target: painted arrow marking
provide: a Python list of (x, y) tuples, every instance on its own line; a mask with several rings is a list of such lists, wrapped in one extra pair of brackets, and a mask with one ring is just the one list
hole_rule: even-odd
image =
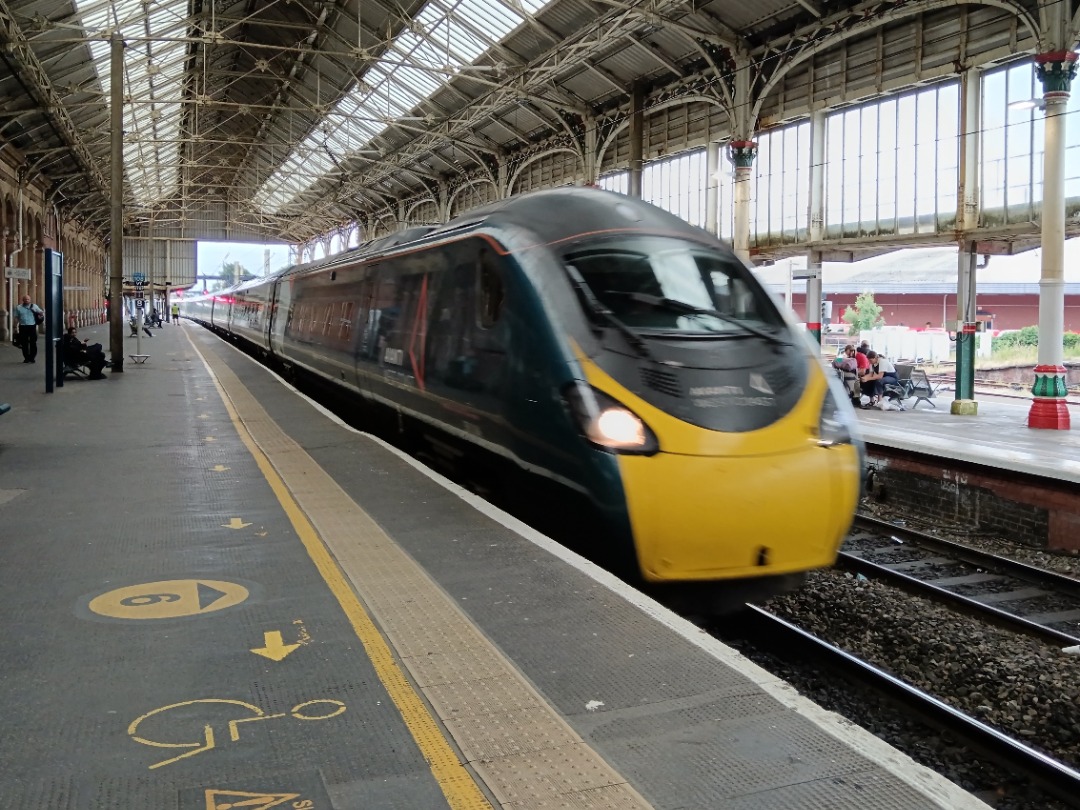
[(275, 661), (281, 661), (293, 651), (301, 646), (300, 644), (284, 644), (281, 631), (268, 631), (264, 633), (264, 647), (251, 649), (251, 652)]
[(211, 471), (220, 472), (226, 471), (230, 470), (230, 467), (219, 464), (211, 468)]
[(253, 524), (249, 522), (243, 522), (241, 518), (233, 517), (228, 524), (222, 524), (222, 527), (233, 529), (243, 529)]

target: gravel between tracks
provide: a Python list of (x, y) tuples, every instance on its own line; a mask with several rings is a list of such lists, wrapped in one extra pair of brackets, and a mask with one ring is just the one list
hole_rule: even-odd
[[(1075, 768), (1080, 764), (1080, 658), (1041, 643), (983, 624), (922, 598), (908, 595), (890, 586), (837, 571), (811, 573), (806, 586), (797, 593), (770, 601), (766, 607), (818, 636), (890, 672), (959, 709)], [(780, 673), (822, 705), (849, 717), (1000, 809), (1049, 808), (1066, 806), (1024, 791), (1002, 771), (921, 727), (913, 729), (895, 709), (878, 715), (861, 696), (852, 697), (848, 688), (837, 689), (827, 676), (798, 669)]]

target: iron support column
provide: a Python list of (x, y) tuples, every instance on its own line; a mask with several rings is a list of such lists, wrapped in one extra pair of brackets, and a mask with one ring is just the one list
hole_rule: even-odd
[(719, 187), (720, 155), (721, 143), (709, 141), (706, 147), (706, 171), (705, 230), (715, 236), (719, 236)]
[(757, 144), (751, 141), (731, 141), (729, 145), (729, 157), (734, 167), (733, 206), (734, 210), (733, 249), (737, 256), (746, 264), (750, 265), (749, 238), (750, 180), (753, 162), (756, 156)]
[(977, 414), (977, 404), (974, 399), (974, 372), (975, 346), (977, 338), (975, 317), (976, 307), (976, 256), (974, 242), (964, 242), (958, 253), (958, 284), (957, 288), (955, 397), (951, 407), (951, 413), (970, 415)]
[[(824, 238), (825, 162), (825, 112), (820, 110), (812, 113), (810, 123), (810, 163), (808, 205), (809, 241), (812, 245)], [(822, 297), (822, 251), (810, 249), (807, 254), (807, 271), (805, 305), (807, 329), (820, 345), (824, 317)]]
[[(952, 414), (975, 415), (978, 408), (974, 393), (974, 376), (976, 349), (978, 339), (976, 317), (977, 271), (975, 243), (965, 238), (960, 240), (958, 248), (958, 284), (957, 289), (955, 394), (951, 409)], [(960, 109), (959, 168), (957, 227), (961, 233), (966, 233), (978, 227), (978, 135), (980, 123), (979, 105), (980, 89), (978, 72), (968, 69), (961, 74), (960, 87)]]
[(122, 267), (123, 241), (123, 95), (124, 91), (123, 68), (123, 42), (118, 33), (113, 33), (110, 40), (111, 52), (110, 75), (111, 203), (110, 252), (110, 287), (109, 326), (111, 361), (111, 372), (115, 374), (122, 373), (124, 356)]
[(806, 312), (805, 316), (807, 329), (817, 343), (821, 343), (823, 313), (821, 268), (821, 251), (810, 250), (807, 257), (807, 269), (805, 303)]
[(630, 96), (631, 100), (629, 128), (629, 183), (628, 192), (629, 196), (640, 199), (642, 195), (643, 149), (643, 113), (644, 95), (642, 86), (638, 83), (634, 83), (631, 87)]
[(1038, 364), (1034, 370), (1033, 400), (1028, 417), (1028, 426), (1032, 428), (1069, 430), (1070, 417), (1067, 407), (1066, 369), (1063, 365), (1064, 301), (1064, 161), (1067, 118), (1066, 109), (1071, 83), (1077, 69), (1077, 54), (1071, 50), (1035, 55), (1036, 73), (1043, 85), (1045, 106), (1043, 191), (1041, 231), (1042, 261), (1040, 286)]
[(595, 187), (598, 181), (597, 150), (597, 136), (596, 119), (590, 116), (584, 120), (585, 128), (583, 142), (583, 164), (584, 170), (583, 185), (587, 187)]

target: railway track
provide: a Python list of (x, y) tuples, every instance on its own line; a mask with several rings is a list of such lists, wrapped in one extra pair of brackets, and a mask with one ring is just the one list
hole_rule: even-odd
[(838, 559), (838, 567), (859, 573), (868, 578), (882, 579), (905, 590), (945, 603), (951, 608), (1012, 631), (1035, 637), (1049, 644), (1065, 647), (1080, 645), (1080, 580), (1031, 566), (873, 518), (859, 515)]
[(880, 694), (918, 716), (924, 723), (952, 735), (957, 741), (997, 763), (1011, 773), (1029, 781), (1035, 786), (1071, 806), (1076, 806), (1080, 792), (1080, 772), (1020, 742), (849, 653), (826, 642), (761, 608), (750, 606), (750, 612), (740, 617), (739, 635), (752, 640), (754, 646), (784, 660), (798, 659), (804, 665), (810, 661), (840, 673), (855, 682)]

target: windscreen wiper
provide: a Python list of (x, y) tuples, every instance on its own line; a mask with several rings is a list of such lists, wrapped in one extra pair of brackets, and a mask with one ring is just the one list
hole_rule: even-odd
[(627, 291), (609, 290), (604, 293), (623, 296), (637, 302), (654, 306), (674, 312), (691, 315), (705, 315), (713, 317), (735, 326), (778, 345), (791, 346), (790, 342), (768, 331), (752, 325), (732, 316), (713, 309), (699, 307), (679, 300), (646, 293)]
[(588, 311), (604, 320), (618, 331), (640, 356), (656, 361), (654, 357), (648, 348), (646, 342), (617, 317), (599, 301), (578, 270), (572, 265), (565, 265), (575, 289)]

